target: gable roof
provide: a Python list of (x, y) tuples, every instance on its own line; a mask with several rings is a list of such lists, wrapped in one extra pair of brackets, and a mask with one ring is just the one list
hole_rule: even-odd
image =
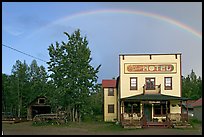
[(110, 87), (116, 87), (116, 80), (114, 79), (110, 80), (102, 80), (102, 86), (103, 88)]
[(35, 104), (39, 98), (43, 98), (47, 99), (47, 97), (45, 96), (37, 96), (34, 100), (30, 102), (28, 106)]
[(202, 98), (199, 99), (193, 103), (192, 104), (193, 107), (202, 106)]

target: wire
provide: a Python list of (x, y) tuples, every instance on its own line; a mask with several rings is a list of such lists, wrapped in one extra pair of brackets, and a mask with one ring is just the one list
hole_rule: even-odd
[(23, 54), (28, 56), (39, 60), (47, 63), (45, 60), (35, 57), (29, 54), (25, 53), (21, 51), (11, 47), (4, 44), (2, 44), (3, 46), (11, 49)]

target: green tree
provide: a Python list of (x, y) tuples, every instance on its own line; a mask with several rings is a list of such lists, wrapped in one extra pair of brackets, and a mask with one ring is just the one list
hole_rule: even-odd
[(26, 117), (27, 115), (27, 108), (30, 103), (37, 97), (42, 95), (50, 97), (54, 95), (52, 94), (55, 89), (53, 88), (54, 86), (48, 81), (48, 77), (47, 73), (45, 69), (42, 65), (40, 66), (37, 65), (37, 61), (33, 60), (29, 67), (24, 60), (24, 63), (19, 60), (17, 60), (15, 64), (13, 66), (11, 75), (7, 75), (2, 73), (2, 111), (5, 112), (12, 112), (15, 116), (22, 117)]
[(23, 117), (21, 116), (25, 117), (27, 112), (27, 103), (26, 105), (27, 99), (27, 95), (29, 92), (29, 84), (28, 86), (29, 78), (29, 68), (25, 61), (23, 63), (19, 60), (17, 60), (15, 66), (14, 64), (12, 70), (12, 74), (13, 80), (12, 81), (16, 84), (14, 85), (16, 86), (12, 87), (16, 89), (12, 91), (15, 92), (17, 92), (17, 101), (18, 115), (16, 116), (21, 117)]
[(182, 93), (183, 97), (185, 97), (193, 99), (200, 99), (198, 98), (202, 97), (202, 82), (201, 77), (198, 77), (198, 79), (194, 71), (192, 70), (194, 69), (192, 69), (190, 74), (186, 77), (182, 77)]
[(40, 66), (39, 67), (36, 60), (33, 60), (30, 66), (29, 77), (30, 91), (29, 102), (33, 101), (36, 97), (41, 96), (46, 94), (46, 92), (48, 92), (46, 88), (47, 78), (47, 73), (45, 69), (42, 65)]
[(12, 98), (8, 98), (12, 95), (11, 88), (11, 77), (8, 75), (2, 73), (2, 112), (9, 112), (7, 111), (11, 112), (12, 108), (11, 106)]
[(102, 86), (101, 84), (97, 84), (97, 87), (94, 92), (91, 93), (89, 101), (90, 101), (90, 109), (91, 110), (87, 111), (92, 113), (87, 113), (89, 116), (90, 118), (91, 116), (92, 120), (102, 120), (103, 112), (103, 93)]
[(89, 97), (90, 91), (94, 89), (97, 82), (97, 74), (101, 65), (100, 65), (95, 69), (90, 64), (91, 60), (92, 60), (91, 56), (91, 52), (88, 46), (88, 42), (86, 37), (82, 38), (79, 29), (74, 32), (74, 33), (70, 35), (66, 32), (63, 33), (69, 38), (67, 43), (64, 42), (60, 43), (56, 42), (56, 47), (52, 44), (48, 47), (50, 57), (50, 61), (48, 63), (49, 66), (47, 70), (51, 72), (50, 77), (52, 78), (57, 89), (55, 94), (59, 97), (59, 103), (70, 115), (72, 121), (80, 121), (81, 117), (83, 117), (85, 111), (87, 106), (87, 98)]

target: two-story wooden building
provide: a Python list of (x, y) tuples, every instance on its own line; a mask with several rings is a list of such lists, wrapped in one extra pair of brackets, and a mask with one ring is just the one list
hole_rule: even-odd
[(183, 122), (187, 121), (187, 117), (182, 114), (182, 101), (186, 101), (188, 98), (182, 98), (182, 90), (181, 92), (182, 85), (181, 76), (182, 72), (181, 63), (181, 53), (177, 53), (173, 54), (123, 54), (119, 55), (119, 77), (115, 80), (102, 80), (102, 84), (104, 93), (104, 121), (118, 121), (124, 126), (134, 126), (141, 127), (154, 125), (161, 126), (169, 126), (174, 123)]

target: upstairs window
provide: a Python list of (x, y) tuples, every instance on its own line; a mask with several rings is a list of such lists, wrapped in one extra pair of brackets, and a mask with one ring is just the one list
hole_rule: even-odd
[(172, 90), (172, 77), (165, 77), (164, 80), (165, 90)]
[(137, 90), (137, 77), (131, 77), (130, 80), (130, 90)]
[(146, 90), (155, 90), (155, 78), (146, 78)]
[(114, 88), (108, 88), (108, 96), (114, 96)]

